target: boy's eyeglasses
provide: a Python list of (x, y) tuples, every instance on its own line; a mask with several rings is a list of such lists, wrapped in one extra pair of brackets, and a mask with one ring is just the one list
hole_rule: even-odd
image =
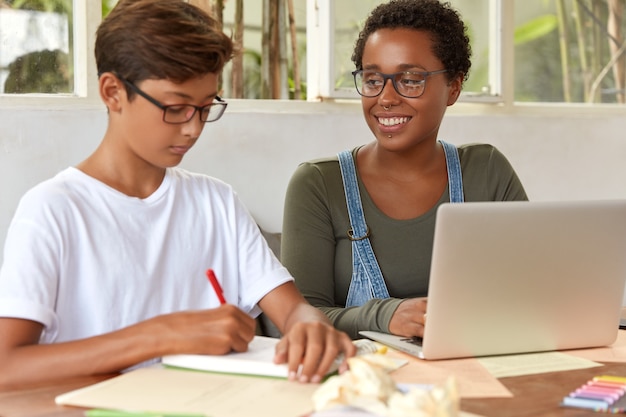
[(386, 84), (387, 80), (391, 80), (394, 88), (399, 95), (409, 98), (417, 98), (424, 94), (427, 76), (448, 72), (450, 71), (446, 69), (427, 72), (409, 71), (405, 71), (389, 74), (368, 70), (357, 70), (352, 72), (354, 79), (357, 91), (361, 96), (368, 97), (375, 97), (381, 94)]
[(205, 106), (198, 106), (187, 104), (164, 105), (140, 89), (134, 84), (122, 77), (116, 76), (135, 92), (156, 106), (163, 110), (163, 121), (170, 124), (182, 124), (190, 121), (195, 115), (199, 111), (201, 122), (213, 122), (219, 119), (223, 115), (228, 103), (224, 101), (221, 97), (216, 96), (214, 102)]

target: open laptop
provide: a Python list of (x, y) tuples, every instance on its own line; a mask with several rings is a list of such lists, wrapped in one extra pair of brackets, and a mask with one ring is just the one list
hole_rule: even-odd
[(382, 333), (362, 331), (361, 335), (424, 359), (442, 359), (584, 348), (611, 345), (617, 336), (626, 276), (626, 200), (606, 201), (532, 202), (474, 202), (459, 204), (445, 204), (439, 207), (436, 221), (427, 307), (427, 321), (421, 346), (411, 339)]

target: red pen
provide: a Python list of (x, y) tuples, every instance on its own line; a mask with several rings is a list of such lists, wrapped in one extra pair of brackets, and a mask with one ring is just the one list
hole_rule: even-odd
[(212, 269), (207, 269), (206, 274), (221, 304), (226, 304), (226, 301), (224, 297), (222, 288), (219, 283)]

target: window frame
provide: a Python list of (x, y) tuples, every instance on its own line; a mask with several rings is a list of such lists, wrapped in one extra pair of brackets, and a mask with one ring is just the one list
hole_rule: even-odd
[(73, 0), (72, 4), (73, 24), (73, 37), (74, 93), (68, 94), (0, 94), (0, 107), (26, 107), (73, 106), (79, 104), (93, 104), (100, 103), (98, 92), (97, 71), (94, 56), (95, 31), (102, 19), (100, 1), (97, 7), (87, 4), (88, 0)]
[[(307, 96), (311, 102), (327, 99), (358, 99), (357, 93), (347, 93), (342, 89), (336, 89), (335, 75), (334, 54), (323, 52), (333, 50), (335, 30), (333, 0), (307, 0)], [(489, 83), (490, 91), (486, 93), (462, 93), (460, 102), (497, 103), (512, 102), (513, 73), (508, 66), (503, 65), (504, 59), (513, 59), (513, 2), (498, 0), (489, 0), (489, 38), (493, 40), (493, 44), (490, 48), (489, 65)], [(506, 26), (503, 22), (512, 23)], [(509, 70), (505, 75), (504, 70)]]
[[(448, 110), (448, 114), (476, 115), (518, 113), (557, 116), (561, 114), (580, 114), (586, 116), (598, 114), (623, 114), (624, 106), (616, 104), (554, 103), (526, 103), (514, 102), (514, 55), (513, 51), (514, 17), (514, 2), (499, 0), (488, 0), (490, 4), (490, 38), (495, 40), (490, 55), (490, 82), (491, 90), (489, 95), (466, 95)], [(344, 98), (328, 93), (333, 82), (333, 55), (323, 52), (332, 45), (334, 35), (331, 30), (332, 14), (331, 0), (307, 0), (307, 75), (308, 101), (286, 100), (261, 100), (229, 99), (229, 112), (301, 113), (323, 114), (340, 112), (353, 114), (361, 112), (360, 101), (355, 91), (354, 98)], [(74, 66), (75, 94), (0, 94), (0, 108), (59, 109), (82, 109), (103, 108), (98, 93), (97, 71), (94, 58), (94, 46), (96, 30), (102, 19), (100, 1), (95, 4), (86, 0), (73, 0)]]

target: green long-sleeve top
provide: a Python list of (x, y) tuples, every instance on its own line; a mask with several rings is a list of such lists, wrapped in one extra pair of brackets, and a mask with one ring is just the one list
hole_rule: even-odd
[[(362, 306), (345, 308), (352, 272), (352, 246), (347, 234), (350, 225), (340, 169), (337, 156), (303, 163), (298, 166), (289, 183), (286, 194), (281, 253), (281, 261), (295, 278), (295, 283), (308, 301), (326, 314), (337, 328), (357, 339), (359, 330), (387, 331), (392, 316), (402, 299), (427, 296), (436, 211), (439, 205), (449, 201), (448, 187), (435, 206), (419, 217), (407, 220), (398, 220), (388, 217), (374, 205), (356, 170), (365, 218), (370, 231), (370, 240), (386, 283), (391, 298), (371, 300)], [(486, 144), (471, 144), (458, 147), (463, 179), (465, 201), (504, 201), (527, 200), (527, 195), (517, 175), (505, 156), (494, 147)], [(355, 160), (358, 147), (353, 150)]]

